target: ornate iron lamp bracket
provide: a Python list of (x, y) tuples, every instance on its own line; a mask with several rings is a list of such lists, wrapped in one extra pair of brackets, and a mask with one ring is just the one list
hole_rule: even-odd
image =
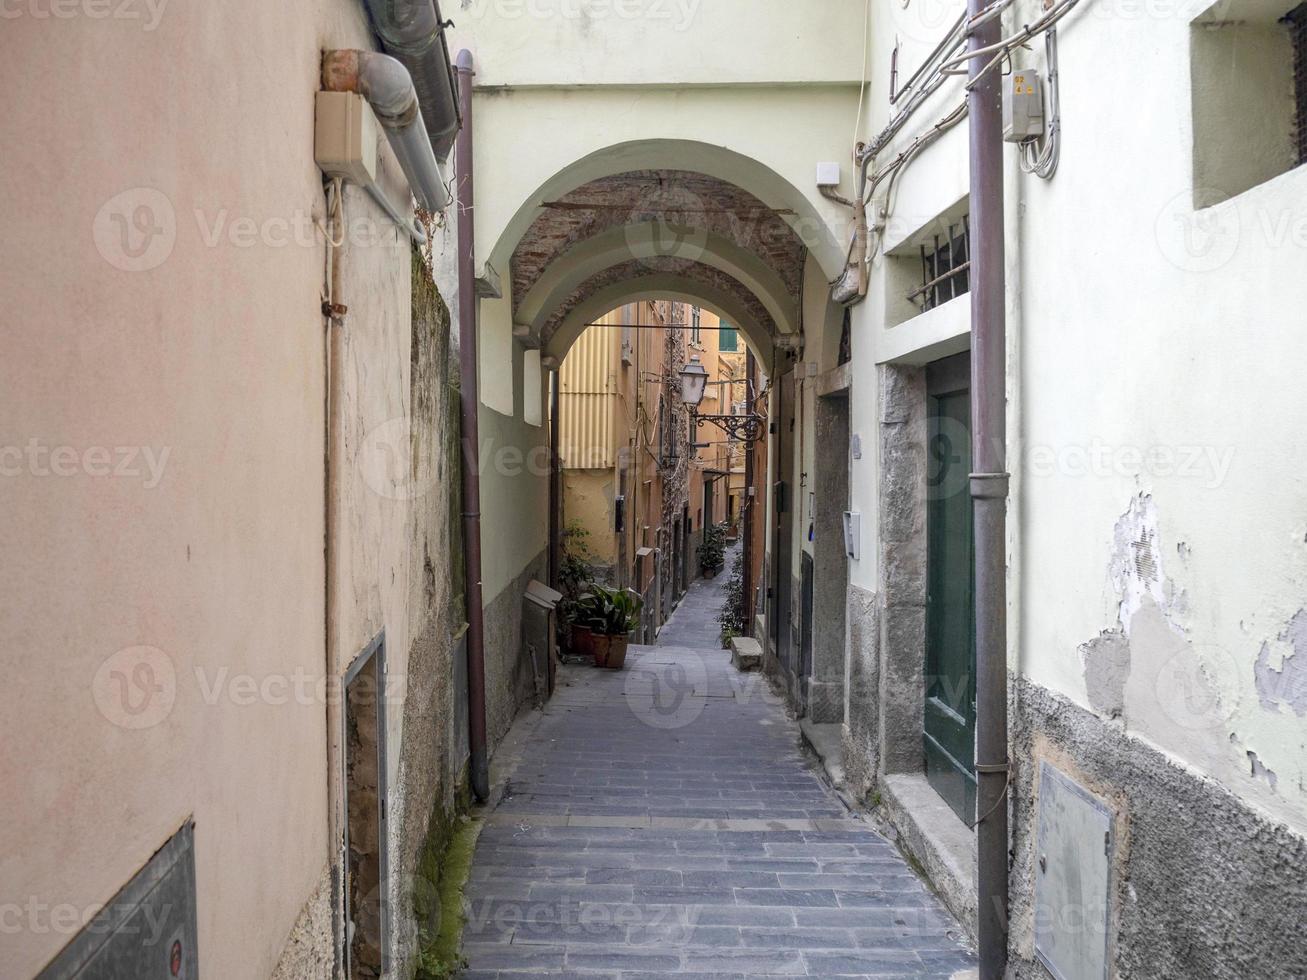
[(693, 413), (694, 423), (696, 429), (706, 423), (714, 425), (721, 429), (732, 439), (750, 443), (758, 441), (764, 432), (765, 420), (757, 414), (729, 415), (701, 414)]

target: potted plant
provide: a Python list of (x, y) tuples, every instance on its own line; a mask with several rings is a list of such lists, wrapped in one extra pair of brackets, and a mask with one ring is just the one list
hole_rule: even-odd
[(703, 538), (697, 550), (698, 558), (701, 570), (705, 578), (710, 578), (716, 575), (724, 565), (726, 541), (726, 526), (724, 522), (707, 524), (704, 528)]
[(639, 625), (642, 600), (634, 594), (624, 590), (612, 590), (596, 587), (584, 602), (584, 608), (592, 635), (592, 647), (595, 666), (618, 670), (623, 669), (629, 642), (629, 635)]
[(559, 642), (575, 653), (585, 656), (592, 656), (591, 631), (583, 607), (592, 587), (592, 572), (589, 562), (588, 531), (577, 522), (572, 522), (562, 533), (560, 565), (558, 573), (559, 589), (564, 595), (557, 606)]
[(733, 637), (747, 635), (747, 597), (744, 590), (743, 573), (743, 553), (736, 553), (732, 565), (731, 572), (725, 587), (725, 602), (719, 616), (722, 646), (725, 650), (730, 648), (730, 642)]
[(562, 615), (566, 621), (568, 629), (568, 643), (571, 652), (584, 656), (593, 656), (594, 650), (592, 629), (589, 624), (589, 607), (593, 596), (588, 593), (575, 599), (564, 598), (559, 604), (560, 608), (566, 607)]

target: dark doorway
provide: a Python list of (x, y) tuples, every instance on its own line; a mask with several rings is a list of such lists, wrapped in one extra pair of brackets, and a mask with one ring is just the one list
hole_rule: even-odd
[(975, 721), (975, 658), (974, 577), (972, 555), (972, 509), (969, 487), (971, 456), (969, 377), (969, 354), (962, 354), (931, 364), (927, 370), (927, 581), (924, 740), (926, 776), (931, 785), (966, 823), (974, 819), (976, 785), (974, 765)]
[(777, 387), (776, 431), (771, 436), (774, 441), (777, 478), (773, 494), (776, 508), (773, 577), (771, 592), (771, 633), (777, 659), (789, 675), (793, 673), (790, 654), (792, 633), (791, 625), (793, 520), (792, 494), (794, 465), (792, 439), (795, 408), (795, 375), (792, 367), (780, 377)]
[(686, 546), (683, 550), (681, 563), (678, 570), (681, 580), (680, 593), (684, 594), (687, 589), (691, 578), (690, 571), (690, 543), (693, 538), (694, 530), (689, 505), (685, 503), (683, 507), (682, 522), (686, 530)]
[(850, 427), (848, 390), (844, 390), (815, 399), (815, 485), (813, 516), (813, 603), (805, 640), (812, 648), (811, 657), (805, 658), (806, 668), (803, 684), (807, 716), (819, 724), (844, 721), (845, 655), (849, 559), (845, 544), (844, 515), (850, 508)]
[(810, 715), (809, 704), (810, 683), (813, 672), (813, 608), (814, 562), (812, 555), (804, 550), (801, 554), (800, 617), (799, 683), (798, 688), (799, 714)]
[(346, 891), (346, 918), (354, 931), (347, 945), (347, 977), (351, 980), (374, 980), (389, 974), (389, 938), (386, 787), (385, 646), (382, 633), (356, 658), (344, 677), (346, 792), (346, 852), (348, 856), (348, 887)]

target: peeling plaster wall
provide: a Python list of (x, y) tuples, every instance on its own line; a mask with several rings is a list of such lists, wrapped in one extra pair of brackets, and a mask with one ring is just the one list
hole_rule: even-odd
[[(1022, 215), (1009, 230), (1010, 246), (1020, 244), (1022, 286), (1017, 338), (1021, 441), (1018, 552), (1023, 589), (1019, 605), (1020, 669), (1031, 680), (1109, 717), (1124, 675), (1119, 722), (1125, 730), (1216, 781), (1261, 812), (1307, 834), (1307, 735), (1297, 617), (1307, 601), (1307, 485), (1300, 464), (1307, 440), (1296, 421), (1307, 416), (1301, 365), (1307, 362), (1307, 337), (1294, 327), (1307, 301), (1301, 240), (1288, 233), (1307, 220), (1307, 170), (1298, 167), (1199, 215), (1192, 208), (1189, 25), (1178, 16), (1145, 20), (1124, 35), (1107, 19), (1085, 18), (1061, 32), (1062, 78), (1068, 94), (1062, 116), (1067, 132), (1094, 125), (1093, 145), (1065, 148), (1062, 168), (1052, 182), (1024, 178), (1017, 185)], [(1107, 91), (1081, 88), (1081, 79), (1116, 65), (1148, 63), (1155, 79), (1126, 112), (1115, 108)], [(1104, 165), (1102, 154), (1122, 145), (1156, 164), (1130, 173)], [(1082, 216), (1094, 213), (1093, 238), (1125, 247), (1085, 250)], [(1117, 289), (1124, 263), (1143, 290)], [(1177, 127), (1152, 125), (1160, 112), (1170, 113)], [(1074, 268), (1052, 259), (1078, 249)]]
[[(1014, 475), (1009, 527), (1011, 667), (1032, 682), (1067, 698), (1231, 792), (1255, 811), (1307, 834), (1307, 571), (1307, 486), (1299, 462), (1307, 446), (1296, 420), (1307, 417), (1307, 389), (1301, 382), (1307, 337), (1294, 327), (1307, 298), (1300, 233), (1307, 216), (1307, 169), (1298, 167), (1201, 214), (1193, 211), (1190, 24), (1177, 15), (1142, 19), (1124, 35), (1111, 17), (1075, 17), (1060, 30), (1064, 136), (1061, 166), (1052, 182), (1019, 175), (1008, 150), (1009, 468)], [(878, 362), (921, 364), (967, 346), (966, 299), (903, 321), (899, 314), (911, 278), (882, 255), (872, 264), (870, 296), (853, 311), (853, 377), (870, 380)], [(899, 248), (967, 199), (966, 126), (959, 126), (922, 152), (898, 183), (885, 237), (890, 250)], [(918, 63), (944, 30), (918, 10), (874, 7), (866, 134), (878, 131), (890, 113), (885, 87), (896, 38), (900, 65)], [(852, 430), (864, 457), (853, 462), (853, 507), (862, 513), (862, 560), (850, 564), (851, 584), (876, 589), (877, 488), (883, 472), (869, 449), (875, 429), (875, 395), (861, 386), (852, 399)], [(1118, 66), (1149, 64), (1152, 83), (1125, 111), (1109, 90), (1087, 83)], [(961, 91), (952, 81), (906, 127), (884, 160), (950, 107)], [(1150, 166), (1124, 169), (1112, 165), (1121, 145)], [(1043, 66), (1042, 46), (1034, 45), (1017, 63)], [(1025, 18), (1036, 6), (1023, 0), (1012, 17)], [(1148, 288), (1122, 288), (1123, 277)]]
[(1037, 875), (1038, 770), (1045, 759), (1107, 803), (1112, 813), (1114, 842), (1111, 895), (1113, 975), (1121, 977), (1200, 977), (1215, 980), (1307, 976), (1307, 951), (1301, 941), (1302, 908), (1307, 907), (1307, 841), (1279, 822), (1248, 807), (1243, 798), (1082, 707), (1020, 677), (1014, 685), (1012, 737), (1017, 763), (1013, 792), (1015, 861), (1012, 874), (1011, 975), (1019, 980), (1043, 980), (1049, 974), (1034, 962), (1033, 882)]
[[(1297, 326), (1307, 302), (1302, 230), (1307, 224), (1307, 168), (1299, 167), (1200, 213), (1194, 208), (1192, 155), (1190, 28), (1183, 12), (1133, 19), (1128, 31), (1100, 4), (1102, 15), (1069, 17), (1060, 28), (1063, 144), (1060, 168), (1051, 182), (1019, 175), (1013, 150), (1006, 149), (1009, 412), (1009, 666), (1022, 699), (1013, 702), (1016, 840), (1014, 948), (1023, 976), (1033, 976), (1028, 915), (1036, 809), (1031, 775), (1041, 752), (1118, 805), (1126, 826), (1114, 976), (1295, 976), (1305, 968), (1282, 909), (1302, 907), (1302, 842), (1307, 826), (1307, 485), (1304, 475), (1307, 337)], [(853, 378), (853, 509), (862, 513), (862, 559), (850, 563), (847, 767), (854, 788), (870, 788), (879, 765), (870, 731), (897, 697), (866, 682), (871, 660), (894, 656), (884, 624), (879, 648), (867, 640), (866, 609), (897, 549), (885, 536), (886, 484), (900, 468), (878, 440), (878, 368), (921, 365), (969, 346), (968, 300), (904, 318), (916, 237), (967, 203), (967, 135), (963, 124), (923, 151), (898, 182), (884, 238), (893, 255), (872, 262), (870, 295), (852, 313)], [(885, 85), (897, 42), (899, 66), (919, 64), (951, 19), (929, 24), (923, 7), (873, 4), (871, 83), (864, 134), (876, 133), (891, 114)], [(961, 87), (951, 81), (881, 156), (883, 162), (955, 104)], [(1128, 105), (1097, 81), (1147, 64), (1150, 82)], [(1022, 0), (1009, 16), (1018, 23), (1035, 17), (1037, 4)], [(1018, 55), (1017, 67), (1043, 64), (1042, 44)], [(1122, 146), (1140, 166), (1120, 167)]]

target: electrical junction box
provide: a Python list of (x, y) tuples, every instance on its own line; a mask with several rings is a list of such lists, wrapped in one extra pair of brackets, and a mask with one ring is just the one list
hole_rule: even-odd
[(860, 560), (860, 512), (843, 512), (844, 545), (846, 554), (850, 559)]
[(818, 187), (836, 188), (841, 183), (841, 169), (838, 162), (823, 162), (817, 164), (816, 183)]
[(378, 123), (366, 101), (356, 93), (318, 91), (316, 95), (315, 114), (315, 162), (327, 176), (342, 178), (360, 186), (368, 186), (375, 182), (377, 171)]
[(194, 858), (194, 824), (188, 821), (146, 863), (85, 925), (38, 975), (36, 980), (197, 980), (199, 974), (196, 876)]
[(1056, 980), (1107, 980), (1109, 973), (1109, 925), (1111, 921), (1113, 879), (1112, 862), (1114, 843), (1113, 814), (1107, 803), (1043, 760), (1039, 772), (1037, 845), (1034, 906), (1035, 956)]
[(1044, 111), (1041, 79), (1037, 71), (1026, 69), (1014, 69), (1004, 80), (1003, 97), (1003, 140), (1010, 142), (1023, 142), (1043, 136), (1045, 131)]

